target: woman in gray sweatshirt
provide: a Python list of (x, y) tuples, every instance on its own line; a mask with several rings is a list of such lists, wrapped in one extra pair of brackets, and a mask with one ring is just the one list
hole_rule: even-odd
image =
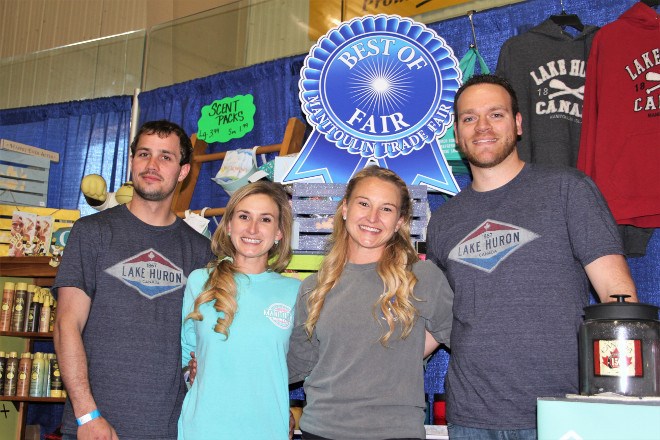
[(441, 343), (448, 345), (451, 326), (453, 293), (443, 273), (430, 262), (420, 261), (410, 241), (410, 226), (412, 205), (406, 184), (392, 171), (378, 167), (367, 167), (356, 174), (347, 185), (346, 192), (336, 211), (330, 249), (317, 274), (311, 276), (302, 283), (296, 302), (294, 324), (287, 358), (290, 384), (303, 381), (307, 402), (300, 421), (303, 439), (425, 439), (424, 408), (423, 357)]

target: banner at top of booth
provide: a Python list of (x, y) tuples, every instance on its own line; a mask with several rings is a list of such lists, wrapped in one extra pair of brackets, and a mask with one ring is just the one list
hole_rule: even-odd
[(443, 155), (438, 141), (453, 124), (453, 100), (461, 81), (461, 71), (452, 50), (441, 37), (421, 23), (395, 15), (380, 14), (356, 18), (331, 30), (314, 45), (305, 60), (299, 84), (302, 109), (314, 129), (283, 182), (307, 180), (341, 183), (347, 182), (355, 172), (370, 164), (377, 164), (397, 172), (409, 185), (423, 184), (434, 190), (455, 194), (460, 191)]
[(472, 0), (310, 0), (309, 23), (309, 35), (311, 40), (316, 40), (336, 24), (334, 18), (339, 15), (346, 21), (351, 19), (369, 14), (381, 14), (398, 15), (406, 17), (411, 17), (466, 3)]

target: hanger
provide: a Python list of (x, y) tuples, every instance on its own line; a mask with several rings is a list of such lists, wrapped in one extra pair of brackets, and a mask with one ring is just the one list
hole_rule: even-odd
[(565, 11), (564, 7), (563, 0), (560, 1), (562, 10), (559, 15), (551, 15), (550, 18), (554, 23), (562, 27), (569, 26), (579, 31), (583, 31), (584, 27), (579, 17), (575, 14), (569, 14)]
[(473, 37), (473, 41), (470, 45), (470, 48), (474, 48), (478, 51), (476, 36), (475, 29), (473, 21), (473, 15), (478, 11), (474, 10), (469, 10), (471, 11), (467, 11), (466, 15), (467, 15), (470, 22), (471, 29)]

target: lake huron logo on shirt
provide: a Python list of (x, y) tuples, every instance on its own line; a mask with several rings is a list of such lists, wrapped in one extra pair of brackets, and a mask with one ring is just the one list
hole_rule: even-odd
[(489, 273), (493, 271), (498, 265), (519, 248), (540, 236), (526, 229), (509, 224), (490, 220), (485, 221), (478, 227), (472, 231), (460, 242), (455, 246), (449, 254), (449, 259)]
[(264, 315), (274, 324), (278, 327), (282, 329), (287, 329), (291, 327), (293, 319), (292, 318), (292, 308), (286, 304), (278, 303), (274, 303), (264, 310)]
[(120, 280), (125, 284), (135, 290), (148, 299), (153, 299), (172, 292), (180, 288), (185, 284), (187, 279), (184, 275), (183, 270), (175, 265), (168, 259), (158, 252), (153, 249), (149, 249), (112, 266), (105, 271)]

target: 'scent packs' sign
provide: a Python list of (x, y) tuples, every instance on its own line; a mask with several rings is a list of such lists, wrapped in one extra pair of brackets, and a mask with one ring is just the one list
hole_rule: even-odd
[(441, 151), (439, 140), (453, 124), (453, 99), (461, 81), (461, 72), (452, 50), (435, 32), (408, 18), (382, 14), (356, 18), (331, 30), (310, 50), (301, 73), (299, 96), (307, 119), (314, 129), (283, 182), (306, 180), (322, 180), (327, 183), (345, 183), (359, 170), (371, 163), (396, 171), (409, 185), (427, 185), (430, 189), (456, 195), (459, 188)]
[(232, 139), (242, 138), (246, 134), (253, 130), (254, 126), (254, 115), (256, 111), (252, 94), (246, 94), (217, 100), (210, 104), (202, 107), (200, 119), (198, 121), (198, 138), (208, 143), (219, 142), (227, 142)]

